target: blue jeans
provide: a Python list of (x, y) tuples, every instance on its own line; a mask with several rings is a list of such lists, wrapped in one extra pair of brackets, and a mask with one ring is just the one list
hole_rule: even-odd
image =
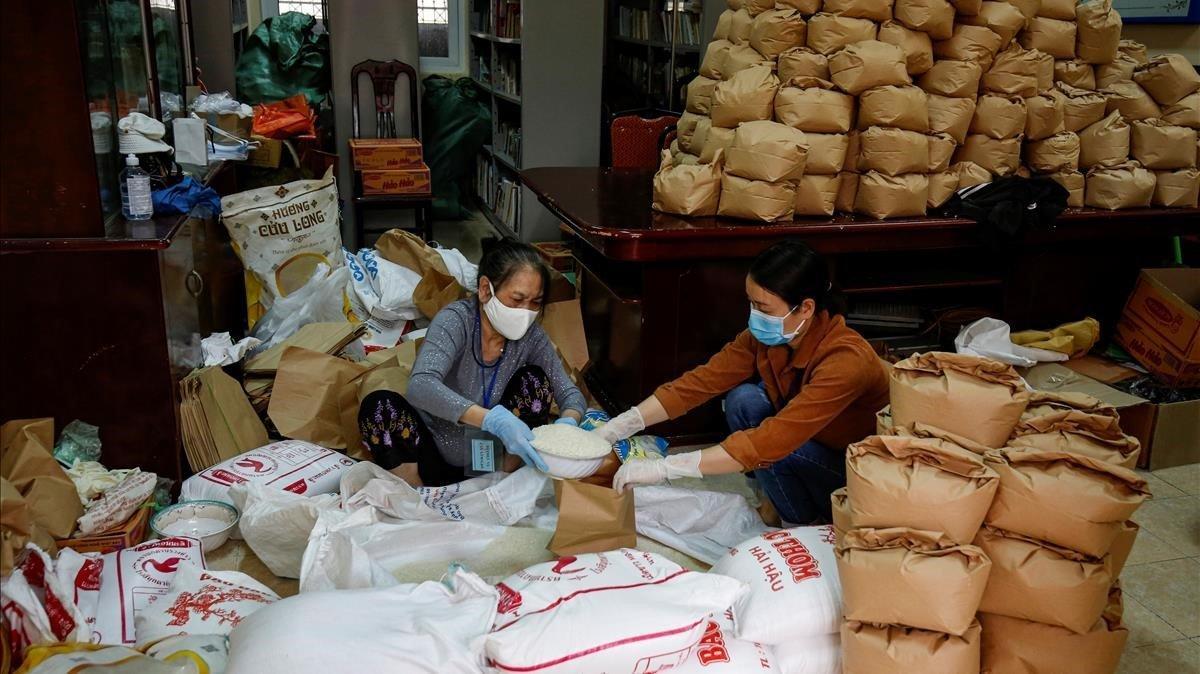
[[(755, 477), (776, 508), (783, 520), (797, 524), (809, 524), (820, 521), (831, 522), (831, 493), (846, 484), (844, 452), (832, 450), (811, 439), (785, 457), (766, 468), (754, 470)], [(732, 432), (756, 427), (777, 412), (761, 384), (742, 384), (730, 391), (725, 400), (725, 413)]]

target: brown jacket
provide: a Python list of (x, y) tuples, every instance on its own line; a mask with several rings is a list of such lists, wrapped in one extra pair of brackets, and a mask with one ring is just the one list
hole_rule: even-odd
[(655, 395), (673, 420), (758, 374), (777, 412), (756, 428), (734, 433), (720, 444), (747, 469), (764, 467), (786, 456), (811, 439), (837, 451), (874, 433), (875, 413), (888, 404), (889, 385), (885, 367), (861, 334), (846, 326), (843, 318), (819, 311), (807, 333), (786, 345), (767, 347), (745, 330), (703, 365), (656, 389)]

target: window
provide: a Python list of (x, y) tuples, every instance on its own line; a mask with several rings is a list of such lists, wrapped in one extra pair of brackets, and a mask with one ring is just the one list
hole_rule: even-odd
[(464, 25), (461, 19), (464, 13), (459, 9), (463, 0), (417, 0), (417, 15), (419, 36), (419, 50), (422, 70), (426, 72), (457, 72), (463, 70), (464, 59), (461, 52), (465, 44)]
[(278, 14), (283, 14), (289, 12), (297, 12), (309, 15), (319, 20), (324, 20), (323, 5), (322, 0), (280, 0), (278, 3)]

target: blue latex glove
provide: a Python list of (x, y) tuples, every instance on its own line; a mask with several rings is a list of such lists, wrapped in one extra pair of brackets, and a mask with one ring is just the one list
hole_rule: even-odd
[(571, 417), (567, 416), (564, 416), (557, 419), (554, 423), (557, 424), (563, 424), (575, 427), (579, 427), (578, 421)]
[(543, 472), (547, 472), (548, 468), (542, 458), (529, 442), (534, 438), (532, 432), (527, 425), (505, 408), (500, 405), (491, 409), (486, 415), (481, 429), (498, 437), (509, 453), (519, 456), (526, 464), (531, 465)]

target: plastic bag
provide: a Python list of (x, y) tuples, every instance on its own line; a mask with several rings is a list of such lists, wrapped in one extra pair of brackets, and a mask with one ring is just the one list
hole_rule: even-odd
[(300, 578), (301, 561), (319, 514), (326, 511), (338, 511), (342, 499), (336, 494), (322, 494), (308, 497), (290, 492), (277, 490), (258, 483), (245, 482), (235, 485), (229, 489), (229, 496), (241, 514), (239, 525), (240, 535), (255, 554), (274, 575), (289, 578)]
[(197, 217), (215, 217), (221, 213), (221, 200), (216, 191), (187, 176), (177, 184), (151, 193), (155, 216), (188, 214), (198, 210)]
[(465, 187), (474, 177), (476, 155), (491, 138), (492, 117), (490, 107), (485, 101), (480, 101), (478, 90), (468, 77), (452, 81), (442, 76), (432, 76), (423, 79), (422, 114), (425, 160), (430, 169), (434, 196), (434, 219), (461, 219), (467, 217), (474, 207), (470, 202), (471, 189)]
[(638, 533), (709, 564), (714, 564), (728, 554), (731, 548), (770, 529), (742, 495), (660, 486), (644, 486), (637, 489), (636, 508), (636, 521)]
[(282, 140), (298, 136), (315, 136), (315, 113), (309, 106), (304, 96), (298, 94), (282, 100), (255, 106), (252, 130), (254, 134), (269, 138)]
[(247, 41), (236, 66), (236, 80), (238, 97), (242, 102), (251, 104), (278, 101), (298, 93), (304, 94), (315, 106), (326, 98), (330, 88), (330, 76), (329, 37), (327, 32), (317, 33), (317, 21), (314, 17), (296, 12), (288, 12), (277, 16), (264, 19)]
[(69, 423), (64, 427), (60, 436), (54, 447), (53, 456), (61, 465), (70, 466), (74, 464), (76, 460), (94, 462), (100, 460), (102, 444), (99, 435), (99, 427), (87, 423), (77, 419)]
[(320, 264), (308, 282), (299, 289), (287, 296), (277, 298), (270, 309), (255, 325), (251, 336), (262, 341), (255, 353), (264, 351), (288, 338), (306, 324), (318, 322), (344, 322), (346, 317), (343, 313), (344, 289), (350, 277), (350, 270), (344, 265), (330, 273), (328, 265)]

